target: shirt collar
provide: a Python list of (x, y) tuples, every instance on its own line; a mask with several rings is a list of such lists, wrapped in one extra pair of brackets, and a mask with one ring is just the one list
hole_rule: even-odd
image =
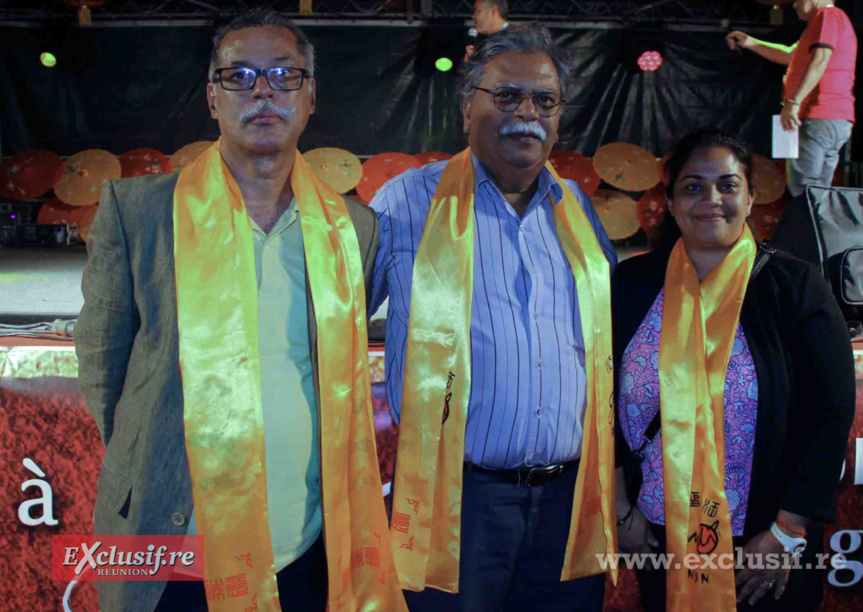
[[(557, 183), (547, 168), (543, 167), (538, 177), (538, 186), (537, 191), (531, 202), (541, 202), (551, 193), (555, 205), (561, 201), (563, 194), (562, 186)], [(471, 156), (475, 172), (475, 190), (478, 190), (483, 183), (488, 182), (499, 192), (501, 192), (475, 154), (471, 153)]]
[(298, 214), (298, 207), (296, 199), (292, 198), (291, 202), (288, 207), (278, 219), (268, 235), (258, 225), (250, 215), (249, 217), (253, 231), (259, 234), (265, 238), (269, 236), (274, 236), (280, 233), (292, 225), (296, 221)]

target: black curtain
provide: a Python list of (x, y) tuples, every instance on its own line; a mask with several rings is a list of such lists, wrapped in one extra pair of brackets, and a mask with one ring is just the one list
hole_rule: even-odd
[[(0, 27), (0, 141), (3, 156), (37, 147), (68, 155), (87, 148), (103, 148), (118, 154), (135, 147), (152, 147), (169, 154), (190, 141), (217, 138), (218, 126), (209, 117), (204, 94), (212, 28), (198, 27), (88, 28), (28, 28)], [(756, 152), (769, 154), (770, 115), (778, 113), (783, 69), (752, 54), (729, 52), (721, 32), (707, 32), (558, 29), (553, 33), (567, 51), (573, 72), (561, 125), (559, 147), (591, 155), (603, 142), (624, 141), (639, 144), (661, 156), (682, 133), (699, 126), (717, 125), (739, 133), (752, 143)], [(441, 73), (432, 66), (438, 56), (448, 55), (458, 66), (464, 50), (464, 27), (446, 24), (428, 28), (381, 26), (311, 26), (304, 28), (317, 48), (318, 108), (300, 142), (302, 150), (323, 146), (340, 146), (361, 155), (387, 151), (457, 151), (464, 147), (456, 70)], [(643, 73), (634, 67), (635, 53), (650, 44), (662, 51), (665, 61), (656, 73)], [(801, 34), (803, 24), (796, 22), (759, 37), (791, 43)], [(56, 68), (44, 68), (38, 54), (49, 50), (59, 58)]]

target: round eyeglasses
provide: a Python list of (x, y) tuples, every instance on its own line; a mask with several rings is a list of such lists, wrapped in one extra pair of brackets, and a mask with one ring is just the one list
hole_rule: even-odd
[(306, 69), (291, 67), (276, 67), (257, 69), (240, 66), (217, 68), (214, 72), (213, 83), (220, 83), (223, 89), (230, 91), (240, 91), (253, 89), (259, 77), (264, 76), (268, 84), (273, 90), (282, 91), (293, 91), (301, 88), (305, 79), (310, 75)]
[(506, 112), (513, 112), (520, 107), (525, 98), (531, 98), (538, 114), (544, 117), (550, 117), (555, 115), (559, 112), (562, 102), (561, 96), (557, 93), (552, 91), (536, 91), (528, 94), (516, 87), (501, 87), (494, 89), (488, 89), (480, 87), (473, 88), (492, 95), (496, 107), (500, 110)]

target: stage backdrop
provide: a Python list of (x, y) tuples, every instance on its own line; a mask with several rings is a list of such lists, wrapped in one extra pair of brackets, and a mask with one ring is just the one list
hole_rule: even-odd
[[(0, 26), (0, 154), (6, 156), (35, 147), (69, 155), (88, 148), (103, 148), (118, 154), (137, 147), (152, 147), (169, 154), (193, 140), (217, 138), (217, 124), (210, 119), (204, 96), (212, 27), (22, 28)], [(721, 32), (605, 29), (557, 29), (553, 34), (568, 53), (573, 77), (566, 95), (559, 147), (591, 155), (604, 142), (623, 141), (642, 145), (660, 157), (681, 134), (700, 125), (720, 126), (741, 133), (759, 153), (768, 154), (771, 115), (779, 111), (783, 67), (761, 59), (751, 53), (730, 52)], [(455, 68), (446, 74), (433, 69), (434, 59), (446, 54), (459, 64), (464, 53), (464, 24), (429, 27), (361, 26), (309, 26), (305, 28), (317, 49), (318, 107), (300, 143), (302, 150), (324, 146), (342, 147), (360, 155), (382, 152), (457, 151), (464, 147)], [(661, 50), (665, 61), (656, 73), (642, 73), (636, 65), (637, 54), (646, 47)], [(786, 43), (797, 39), (803, 26), (796, 22), (758, 35)], [(42, 51), (51, 51), (59, 59), (55, 68), (44, 68), (38, 60)]]

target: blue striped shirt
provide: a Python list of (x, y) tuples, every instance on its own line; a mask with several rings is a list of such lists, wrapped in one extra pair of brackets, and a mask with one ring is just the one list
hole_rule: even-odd
[[(580, 457), (585, 394), (584, 350), (575, 281), (555, 230), (550, 192), (558, 203), (564, 191), (544, 168), (539, 176), (538, 188), (521, 219), (503, 197), (476, 157), (474, 283), (471, 316), (471, 351), (472, 379), (465, 438), (465, 460), (488, 468), (511, 468), (523, 465), (549, 465)], [(413, 265), (432, 197), (447, 162), (439, 162), (406, 172), (388, 182), (370, 203), (380, 220), (380, 239), (370, 313), (389, 295), (386, 335), (386, 389), (392, 416), (398, 423), (402, 396)], [(612, 266), (616, 264), (616, 254), (587, 196), (574, 182), (564, 181), (579, 200)]]

